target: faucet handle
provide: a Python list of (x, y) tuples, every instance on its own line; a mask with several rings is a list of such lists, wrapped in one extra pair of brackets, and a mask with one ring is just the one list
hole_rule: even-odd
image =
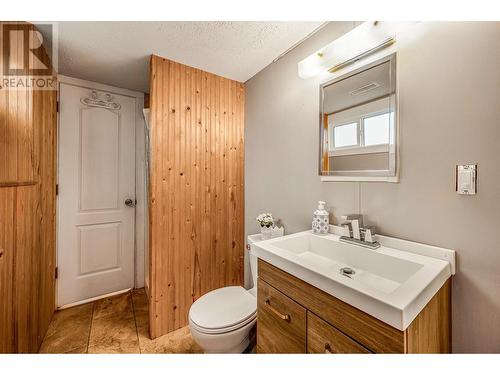
[(351, 235), (351, 223), (349, 222), (344, 222), (340, 224), (344, 231), (343, 237), (344, 236), (349, 238), (353, 237)]
[(367, 228), (363, 228), (362, 231), (364, 233), (364, 237), (363, 239), (365, 242), (374, 243), (375, 241), (373, 237), (376, 233), (375, 232), (375, 227), (365, 227)]
[(356, 220), (359, 222), (359, 226), (362, 227), (363, 227), (363, 215), (361, 214), (347, 214), (349, 215), (345, 215), (341, 216), (341, 219), (345, 221), (350, 222), (354, 220)]

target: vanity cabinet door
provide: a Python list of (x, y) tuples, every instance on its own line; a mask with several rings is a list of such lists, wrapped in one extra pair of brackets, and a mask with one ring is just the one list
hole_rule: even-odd
[(265, 282), (259, 279), (258, 282), (258, 308), (257, 339), (257, 353), (306, 353), (306, 309)]
[(371, 353), (370, 351), (323, 320), (312, 313), (308, 311), (307, 316), (307, 353), (314, 353), (337, 354), (356, 354)]
[(14, 270), (13, 265), (15, 253), (14, 252), (15, 234), (14, 230), (15, 192), (16, 188), (4, 188), (0, 187), (0, 353), (14, 353), (13, 340), (13, 291), (13, 274)]

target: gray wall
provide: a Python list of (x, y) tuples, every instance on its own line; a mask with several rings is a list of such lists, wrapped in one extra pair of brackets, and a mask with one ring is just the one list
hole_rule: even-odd
[[(382, 234), (454, 249), (458, 252), (458, 269), (453, 281), (453, 352), (500, 352), (500, 48), (500, 23), (421, 23), (414, 27), (420, 30), (419, 36), (400, 50), (398, 56), (398, 73), (400, 96), (400, 123), (401, 179), (399, 184), (380, 183), (320, 182), (318, 175), (318, 97), (320, 78), (304, 80), (297, 76), (297, 62), (349, 30), (353, 22), (330, 24), (277, 62), (271, 65), (247, 82), (245, 140), (246, 234), (258, 232), (255, 218), (259, 212), (271, 212), (282, 219), (288, 233), (308, 229), (317, 200), (327, 200), (335, 221), (343, 214), (360, 211)], [(478, 191), (477, 196), (459, 196), (454, 191), (454, 164), (478, 162), (479, 166)]]

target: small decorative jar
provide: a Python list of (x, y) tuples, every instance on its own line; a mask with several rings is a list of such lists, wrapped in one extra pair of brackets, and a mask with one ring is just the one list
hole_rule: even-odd
[(266, 240), (272, 238), (273, 229), (272, 227), (268, 227), (264, 226), (265, 227), (261, 227), (261, 232), (262, 240)]
[(312, 223), (312, 233), (319, 235), (327, 235), (329, 232), (329, 213), (325, 209), (326, 202), (322, 201), (318, 201), (318, 209), (314, 213)]
[(262, 240), (266, 240), (271, 238), (273, 233), (274, 219), (272, 214), (270, 213), (261, 213), (256, 219), (260, 226), (261, 230)]

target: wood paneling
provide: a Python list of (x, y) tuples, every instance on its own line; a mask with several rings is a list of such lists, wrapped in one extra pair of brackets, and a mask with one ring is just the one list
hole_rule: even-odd
[(151, 137), (150, 190), (150, 332), (153, 338), (187, 325), (188, 312), (192, 302), (210, 290), (229, 285), (241, 285), (243, 281), (243, 224), (244, 194), (243, 168), (244, 146), (243, 138), (244, 110), (244, 84), (227, 79), (156, 56), (152, 56), (151, 63), (150, 105)]
[(451, 282), (449, 279), (419, 314), (406, 330), (407, 353), (451, 353)]
[[(0, 308), (0, 319), (2, 331), (0, 335), (0, 352), (37, 352), (51, 319), (55, 305), (55, 216), (56, 198), (55, 194), (56, 178), (56, 100), (57, 94), (55, 90), (35, 90), (31, 88), (21, 90), (3, 87), (0, 91), (0, 212), (2, 223), (0, 234), (0, 247), (4, 249), (5, 263), (0, 264), (0, 301), (9, 301)], [(43, 49), (37, 53), (37, 58), (47, 64), (51, 62)], [(35, 26), (22, 23), (22, 27), (33, 30)], [(19, 48), (16, 41), (11, 41), (13, 48)], [(0, 61), (4, 61), (4, 54)]]
[(286, 353), (306, 353), (306, 309), (295, 302), (265, 282), (259, 279), (257, 296), (258, 300), (257, 325), (258, 334), (257, 345), (257, 353), (263, 353), (279, 354)]
[(308, 311), (307, 316), (307, 353), (328, 354), (362, 354), (371, 353), (370, 351), (335, 328), (322, 319)]
[(39, 300), (38, 315), (38, 339), (42, 340), (51, 321), (55, 306), (55, 297), (56, 239), (56, 194), (57, 172), (57, 91), (34, 91), (33, 113), (35, 124), (35, 137), (36, 143), (35, 172), (38, 177), (37, 208), (37, 219), (36, 226), (39, 230), (38, 237), (39, 245), (37, 249), (40, 268), (37, 281), (39, 286), (38, 295)]
[(349, 336), (371, 350), (378, 353), (403, 353), (405, 348), (404, 333), (332, 296), (293, 276), (259, 259), (258, 268), (259, 277), (314, 313), (322, 318), (345, 334)]

